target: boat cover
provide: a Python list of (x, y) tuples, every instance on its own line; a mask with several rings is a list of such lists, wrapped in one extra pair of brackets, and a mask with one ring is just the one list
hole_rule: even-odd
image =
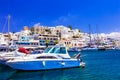
[(24, 48), (21, 47), (17, 50), (20, 52), (27, 54), (29, 54), (29, 51)]

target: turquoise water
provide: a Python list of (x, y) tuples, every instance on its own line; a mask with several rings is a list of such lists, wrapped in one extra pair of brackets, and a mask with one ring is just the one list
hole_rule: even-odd
[[(97, 51), (85, 52), (81, 52), (82, 60), (86, 63), (86, 67), (84, 68), (76, 68), (64, 69), (56, 70), (40, 71), (18, 71), (10, 68), (6, 66), (0, 65), (0, 80), (120, 80), (120, 51), (118, 50), (111, 50), (107, 51)], [(72, 55), (75, 53), (69, 53)]]

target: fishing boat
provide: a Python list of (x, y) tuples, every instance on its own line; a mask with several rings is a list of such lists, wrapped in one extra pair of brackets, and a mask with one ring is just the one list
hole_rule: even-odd
[(35, 57), (37, 58), (30, 58), (32, 59), (28, 58), (30, 59), (25, 58), (17, 59), (10, 60), (6, 62), (7, 65), (14, 69), (21, 70), (42, 70), (57, 69), (67, 68), (78, 67), (86, 65), (82, 62), (81, 63), (80, 54), (74, 55), (76, 56), (70, 57), (70, 56), (67, 51), (66, 47), (60, 44), (58, 45), (53, 46), (55, 47), (49, 47), (43, 52), (45, 53), (43, 53), (38, 56)]

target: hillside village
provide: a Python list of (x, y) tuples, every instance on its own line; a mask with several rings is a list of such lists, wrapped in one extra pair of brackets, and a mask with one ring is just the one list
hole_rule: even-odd
[(29, 28), (28, 26), (24, 26), (22, 30), (20, 32), (16, 32), (14, 33), (10, 32), (8, 36), (8, 33), (0, 33), (0, 45), (8, 45), (8, 43), (15, 45), (19, 47), (25, 47), (23, 46), (32, 47), (40, 46), (38, 47), (52, 46), (60, 42), (60, 43), (64, 43), (67, 47), (77, 47), (82, 48), (87, 46), (90, 47), (95, 47), (99, 45), (105, 46), (106, 48), (113, 47), (120, 47), (120, 37), (118, 36), (115, 37), (114, 35), (118, 34), (119, 35), (118, 33), (105, 34), (101, 33), (103, 34), (96, 34), (98, 33), (92, 34), (82, 32), (78, 29), (72, 29), (72, 27), (71, 26), (65, 27), (67, 26), (61, 26), (63, 25), (59, 26), (52, 27), (37, 25), (32, 26), (34, 27)]

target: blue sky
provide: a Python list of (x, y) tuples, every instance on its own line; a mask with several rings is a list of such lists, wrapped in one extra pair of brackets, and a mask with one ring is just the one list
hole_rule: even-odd
[[(72, 25), (73, 28), (77, 28), (81, 30), (83, 32), (87, 32), (89, 31), (88, 26), (90, 23), (91, 27), (91, 32), (96, 32), (96, 31), (100, 33), (104, 32), (105, 33), (116, 32), (114, 31), (120, 32), (120, 0), (0, 0), (0, 32), (5, 31), (7, 31), (7, 24), (5, 29), (3, 29), (3, 27), (6, 21), (6, 17), (9, 13), (11, 16), (11, 22), (10, 26), (11, 26), (10, 30), (13, 31), (19, 31), (21, 30), (23, 26), (28, 25), (26, 26), (32, 27), (34, 24), (39, 23), (42, 25), (49, 26), (63, 25), (65, 26)], [(98, 25), (97, 30), (96, 29), (96, 25)]]

